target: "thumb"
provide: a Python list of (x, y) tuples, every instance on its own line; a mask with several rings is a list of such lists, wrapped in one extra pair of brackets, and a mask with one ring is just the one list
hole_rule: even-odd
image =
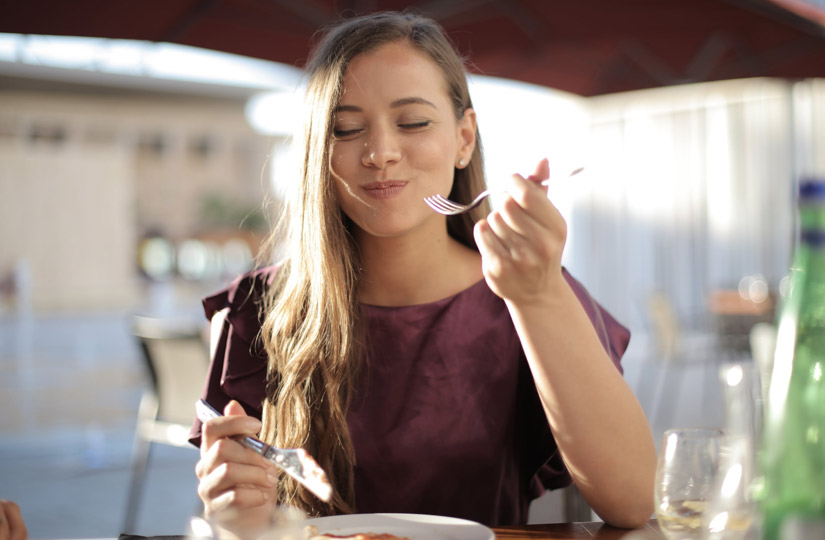
[(247, 416), (246, 412), (239, 402), (235, 400), (231, 400), (224, 408), (224, 416)]
[[(545, 180), (549, 179), (550, 170), (549, 169), (549, 162), (547, 158), (543, 158), (537, 165), (534, 173), (529, 176), (528, 180), (538, 184)], [(548, 188), (544, 187), (545, 193)]]
[(543, 158), (536, 167), (535, 172), (528, 177), (529, 180), (538, 183), (548, 179), (550, 171), (549, 168), (549, 162), (547, 158)]

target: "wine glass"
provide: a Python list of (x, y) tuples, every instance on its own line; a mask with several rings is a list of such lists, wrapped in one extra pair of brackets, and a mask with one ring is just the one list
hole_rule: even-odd
[(713, 495), (709, 499), (704, 515), (703, 524), (707, 534), (707, 540), (750, 540), (761, 538), (757, 507), (752, 492), (756, 470), (756, 443), (760, 438), (762, 410), (762, 390), (758, 372), (752, 362), (724, 363), (719, 372), (724, 392), (726, 411), (726, 435)]
[(656, 514), (660, 528), (669, 540), (682, 540), (702, 538), (703, 530), (703, 512), (714, 490), (715, 480), (719, 467), (724, 433), (722, 429), (699, 428), (681, 428), (666, 430), (663, 441), (657, 465), (655, 491)]
[[(244, 540), (303, 540), (307, 539), (306, 530), (306, 514), (297, 508), (286, 505), (279, 505), (274, 507), (268, 523), (255, 532), (248, 532), (248, 536), (244, 536)], [(218, 540), (221, 536), (220, 531), (219, 520), (208, 518), (204, 516), (194, 516), (190, 521), (189, 531), (183, 540)]]

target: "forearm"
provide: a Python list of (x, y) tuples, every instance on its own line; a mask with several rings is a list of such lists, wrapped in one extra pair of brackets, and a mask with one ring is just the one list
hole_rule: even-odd
[(645, 415), (632, 392), (602, 346), (589, 318), (571, 289), (564, 283), (558, 286), (555, 293), (540, 301), (517, 304), (508, 301), (508, 306), (526, 355), (551, 428), (563, 458), (577, 486), (593, 508), (605, 521), (618, 526), (635, 526), (647, 520), (653, 512), (653, 486), (656, 458), (655, 447)]
[(645, 416), (634, 396), (602, 347), (589, 318), (562, 275), (561, 258), (566, 240), (567, 227), (563, 217), (547, 197), (546, 191), (534, 183), (550, 178), (547, 160), (541, 160), (529, 181), (518, 175), (512, 175), (500, 208), (475, 224), (475, 238), (481, 254), (484, 275), (492, 290), (506, 301), (529, 363), (550, 425), (566, 464), (581, 491), (596, 512), (610, 524), (630, 527), (642, 524), (653, 513), (653, 489), (656, 457), (655, 448)]

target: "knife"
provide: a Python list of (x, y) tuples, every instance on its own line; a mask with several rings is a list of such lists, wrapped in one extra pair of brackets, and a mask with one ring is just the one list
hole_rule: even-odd
[[(289, 475), (305, 486), (323, 501), (329, 501), (332, 494), (332, 487), (325, 472), (310, 454), (302, 448), (292, 449), (284, 449), (272, 446), (252, 436), (239, 436), (234, 439), (271, 461)], [(204, 423), (209, 420), (223, 415), (201, 398), (195, 404), (197, 416)]]

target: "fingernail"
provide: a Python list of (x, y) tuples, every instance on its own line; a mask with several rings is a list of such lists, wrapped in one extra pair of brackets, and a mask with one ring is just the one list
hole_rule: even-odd
[(271, 485), (277, 485), (278, 481), (278, 480), (277, 476), (273, 473), (272, 472), (268, 472), (267, 474), (267, 478)]

